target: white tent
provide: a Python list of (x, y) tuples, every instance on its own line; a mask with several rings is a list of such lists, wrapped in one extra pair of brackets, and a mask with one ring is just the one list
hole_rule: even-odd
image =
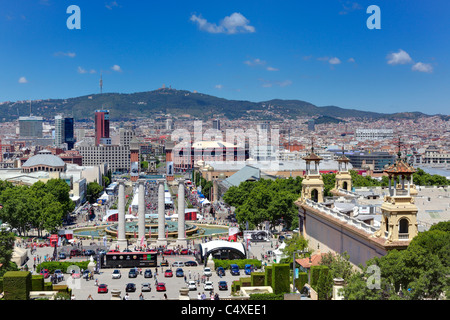
[(17, 247), (15, 247), (12, 256), (11, 261), (15, 262), (18, 267), (22, 266), (26, 261), (27, 259), (27, 250)]
[(210, 202), (208, 199), (204, 198), (204, 199), (199, 202), (203, 205), (203, 206), (211, 203)]
[(282, 249), (284, 249), (286, 245), (284, 242), (278, 247), (279, 248), (273, 251), (273, 253), (277, 264), (278, 263), (284, 258), (288, 258), (287, 257), (284, 253), (283, 255)]

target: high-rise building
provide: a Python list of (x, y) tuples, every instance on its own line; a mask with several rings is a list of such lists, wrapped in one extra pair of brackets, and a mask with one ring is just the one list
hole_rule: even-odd
[(97, 146), (101, 144), (110, 144), (110, 136), (109, 115), (109, 110), (96, 110), (95, 113), (95, 143)]
[(221, 129), (220, 124), (220, 120), (218, 119), (214, 119), (213, 122), (213, 129), (215, 129), (220, 131)]
[(308, 119), (308, 131), (315, 131), (315, 121), (314, 119), (310, 119), (309, 121)]
[(27, 117), (19, 117), (19, 130), (20, 137), (29, 137), (42, 138), (43, 136), (43, 117), (31, 116)]
[(64, 119), (61, 115), (57, 115), (56, 117), (55, 115), (55, 130), (54, 145), (59, 148), (61, 148), (64, 143)]
[(55, 118), (55, 136), (54, 145), (59, 148), (62, 148), (67, 143), (67, 150), (73, 150), (75, 142), (74, 133), (74, 118), (65, 118), (61, 115), (57, 115)]
[(67, 143), (67, 148), (68, 150), (72, 150), (74, 147), (75, 141), (74, 130), (74, 118), (64, 118), (64, 142)]

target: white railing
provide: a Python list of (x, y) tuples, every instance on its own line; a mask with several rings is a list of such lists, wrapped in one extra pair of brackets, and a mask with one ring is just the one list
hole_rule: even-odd
[(353, 226), (369, 234), (373, 234), (375, 232), (379, 230), (372, 225), (367, 224), (360, 220), (350, 217), (347, 215), (333, 210), (321, 204), (306, 198), (306, 204), (313, 208), (333, 217), (338, 219), (343, 222)]

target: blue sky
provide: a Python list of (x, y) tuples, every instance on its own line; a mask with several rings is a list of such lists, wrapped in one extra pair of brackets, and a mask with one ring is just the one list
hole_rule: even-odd
[[(450, 43), (449, 1), (390, 0), (356, 1), (339, 0), (319, 1), (214, 1), (70, 0), (30, 0), (26, 1), (1, 1), (0, 9), (0, 101), (74, 97), (98, 93), (100, 72), (103, 76), (103, 92), (131, 93), (158, 89), (164, 84), (173, 88), (200, 92), (229, 99), (259, 101), (274, 99), (299, 99), (321, 106), (329, 105), (388, 113), (408, 111), (449, 114), (450, 90), (450, 65), (449, 61)], [(381, 30), (369, 30), (365, 22), (371, 15), (365, 12), (370, 5), (378, 5), (381, 11)], [(68, 30), (66, 22), (71, 15), (65, 12), (70, 5), (78, 5), (81, 11), (81, 30)]]

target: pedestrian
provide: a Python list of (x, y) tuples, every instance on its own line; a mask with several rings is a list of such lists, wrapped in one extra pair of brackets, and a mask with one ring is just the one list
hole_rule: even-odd
[(94, 300), (92, 296), (93, 295), (89, 295), (87, 299), (88, 300)]
[(145, 300), (144, 299), (142, 292), (141, 292), (139, 296), (140, 301), (141, 300)]

